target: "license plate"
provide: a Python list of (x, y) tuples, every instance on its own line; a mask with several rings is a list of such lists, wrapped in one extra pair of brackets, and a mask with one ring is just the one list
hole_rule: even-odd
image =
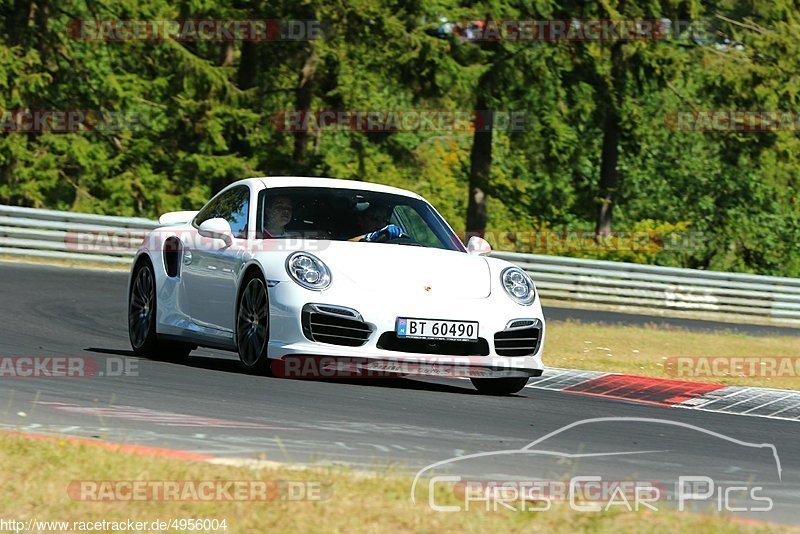
[(404, 318), (402, 317), (397, 319), (396, 331), (397, 336), (401, 338), (440, 340), (450, 340), (473, 341), (478, 339), (478, 327), (479, 323), (474, 321), (459, 321), (434, 319)]

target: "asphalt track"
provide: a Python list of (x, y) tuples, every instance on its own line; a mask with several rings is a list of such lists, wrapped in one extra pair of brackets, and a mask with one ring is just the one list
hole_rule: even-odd
[[(471, 479), (544, 478), (563, 481), (566, 476), (600, 475), (606, 480), (664, 481), (665, 488), (679, 476), (709, 476), (715, 483), (714, 496), (699, 504), (697, 511), (720, 507), (716, 494), (732, 486), (762, 487), (775, 504), (769, 512), (744, 512), (742, 516), (800, 524), (800, 423), (685, 410), (529, 388), (515, 396), (499, 398), (477, 395), (468, 381), (399, 379), (334, 381), (287, 380), (247, 375), (238, 371), (235, 354), (198, 349), (186, 365), (135, 358), (130, 353), (126, 325), (126, 274), (0, 262), (0, 356), (84, 356), (97, 361), (100, 371), (121, 362), (132, 372), (123, 376), (0, 378), (0, 428), (45, 433), (55, 433), (187, 450), (207, 454), (294, 462), (341, 463), (372, 469), (389, 464), (414, 471), (433, 463), (458, 458), (425, 474), (450, 473)], [(556, 309), (545, 313), (551, 319), (564, 317), (611, 322), (667, 322), (674, 320)], [(468, 455), (517, 450), (570, 424), (593, 418), (634, 418), (590, 422), (559, 432), (521, 453)], [(702, 322), (682, 326), (703, 329), (728, 329), (732, 325)], [(732, 505), (756, 507), (734, 491)], [(766, 333), (759, 326), (750, 333)]]

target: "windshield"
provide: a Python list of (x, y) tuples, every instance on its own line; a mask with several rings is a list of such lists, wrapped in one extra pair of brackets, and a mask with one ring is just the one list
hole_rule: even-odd
[(461, 242), (429, 204), (421, 200), (400, 195), (361, 190), (299, 187), (289, 188), (272, 188), (261, 191), (258, 201), (257, 237), (262, 239), (301, 238), (327, 239), (341, 241), (361, 241), (368, 235), (391, 225), (397, 226), (403, 235), (395, 237), (389, 235), (377, 242), (422, 246), (459, 251), (465, 250)]

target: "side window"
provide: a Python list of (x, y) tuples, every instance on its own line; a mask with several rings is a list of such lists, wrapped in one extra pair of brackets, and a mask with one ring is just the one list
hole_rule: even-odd
[(199, 226), (203, 222), (210, 219), (217, 217), (216, 213), (221, 199), (221, 197), (216, 197), (202, 208), (198, 213), (194, 221), (194, 225)]
[(198, 225), (207, 220), (214, 218), (222, 218), (228, 221), (231, 227), (234, 238), (243, 239), (247, 238), (250, 194), (248, 187), (244, 186), (232, 189), (214, 199), (199, 212), (195, 219), (195, 224)]
[(221, 202), (219, 210), (219, 216), (227, 220), (231, 227), (233, 236), (239, 239), (246, 239), (247, 237), (250, 195), (249, 188), (245, 187), (238, 187), (230, 191), (230, 196), (228, 196)]

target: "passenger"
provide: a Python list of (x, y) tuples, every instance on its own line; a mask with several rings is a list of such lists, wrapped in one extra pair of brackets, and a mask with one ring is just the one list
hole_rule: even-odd
[(291, 198), (284, 196), (279, 196), (267, 199), (264, 212), (264, 222), (263, 227), (266, 235), (263, 237), (280, 238), (287, 237), (285, 227), (292, 219), (293, 204)]

